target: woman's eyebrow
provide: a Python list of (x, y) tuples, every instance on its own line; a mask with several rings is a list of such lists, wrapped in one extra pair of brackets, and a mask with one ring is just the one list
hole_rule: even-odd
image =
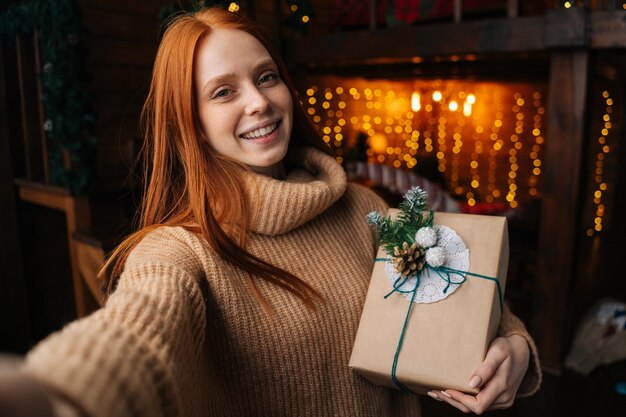
[(206, 93), (212, 85), (220, 84), (225, 82), (237, 76), (233, 73), (227, 73), (225, 74), (219, 75), (208, 79), (204, 84), (201, 90), (202, 94)]
[(266, 59), (265, 59), (256, 64), (254, 68), (257, 69), (263, 68), (266, 67), (277, 67), (277, 66), (274, 60), (270, 58)]

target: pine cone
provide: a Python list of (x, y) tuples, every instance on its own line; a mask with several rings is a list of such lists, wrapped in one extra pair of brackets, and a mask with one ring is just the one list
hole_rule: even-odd
[(392, 259), (395, 269), (401, 276), (406, 277), (423, 269), (424, 265), (424, 258), (423, 260), (424, 251), (414, 242), (410, 247), (407, 242), (403, 242), (402, 247), (396, 246), (394, 248), (394, 254)]

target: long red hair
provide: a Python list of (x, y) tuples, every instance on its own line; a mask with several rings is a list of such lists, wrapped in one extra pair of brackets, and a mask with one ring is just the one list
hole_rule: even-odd
[(112, 252), (100, 274), (103, 278), (106, 296), (113, 292), (129, 253), (149, 232), (161, 226), (181, 226), (203, 237), (221, 258), (247, 272), (251, 289), (266, 311), (272, 311), (254, 284), (253, 277), (265, 280), (295, 294), (311, 308), (319, 294), (305, 282), (288, 272), (262, 260), (245, 250), (246, 237), (248, 233), (249, 205), (245, 195), (242, 174), (242, 164), (212, 151), (202, 136), (197, 114), (193, 72), (195, 51), (201, 41), (217, 28), (237, 29), (249, 33), (262, 43), (278, 66), (280, 74), (290, 92), (294, 103), (293, 116), (294, 120), (290, 147), (312, 146), (327, 153), (331, 152), (307, 118), (283, 63), (272, 44), (260, 28), (241, 15), (217, 8), (211, 8), (179, 16), (166, 28), (156, 56), (150, 90), (142, 112), (142, 122), (144, 129), (144, 143), (142, 151), (144, 174), (144, 191), (137, 231), (129, 236)]

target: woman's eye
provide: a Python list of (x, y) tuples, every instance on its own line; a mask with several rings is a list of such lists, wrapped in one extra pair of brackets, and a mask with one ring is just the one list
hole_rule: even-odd
[(222, 98), (228, 96), (231, 92), (231, 90), (226, 88), (218, 91), (214, 94), (213, 98)]
[(274, 73), (269, 73), (260, 77), (259, 82), (259, 84), (262, 84), (270, 82), (276, 80), (278, 77), (278, 75)]

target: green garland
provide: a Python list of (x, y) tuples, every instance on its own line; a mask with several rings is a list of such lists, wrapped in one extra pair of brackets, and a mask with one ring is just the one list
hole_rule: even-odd
[[(48, 136), (47, 148), (50, 180), (52, 184), (67, 187), (74, 195), (86, 192), (93, 184), (96, 147), (96, 139), (93, 134), (95, 119), (86, 88), (87, 80), (85, 66), (84, 51), (80, 42), (81, 29), (77, 4), (71, 0), (29, 0), (10, 7), (0, 14), (0, 34), (12, 36), (32, 33), (36, 28), (40, 44), (42, 68), (40, 74), (43, 106), (46, 116), (44, 127)], [(68, 168), (63, 163), (63, 151), (68, 153), (72, 166)]]
[(445, 258), (445, 254), (442, 248), (437, 246), (438, 232), (433, 226), (434, 215), (432, 211), (427, 212), (428, 206), (428, 200), (427, 193), (419, 187), (412, 187), (406, 194), (403, 201), (399, 206), (399, 212), (396, 219), (386, 216), (378, 212), (372, 212), (367, 215), (368, 223), (377, 230), (377, 240), (393, 262), (395, 270), (403, 277), (419, 274), (427, 264), (433, 267), (441, 266)]

